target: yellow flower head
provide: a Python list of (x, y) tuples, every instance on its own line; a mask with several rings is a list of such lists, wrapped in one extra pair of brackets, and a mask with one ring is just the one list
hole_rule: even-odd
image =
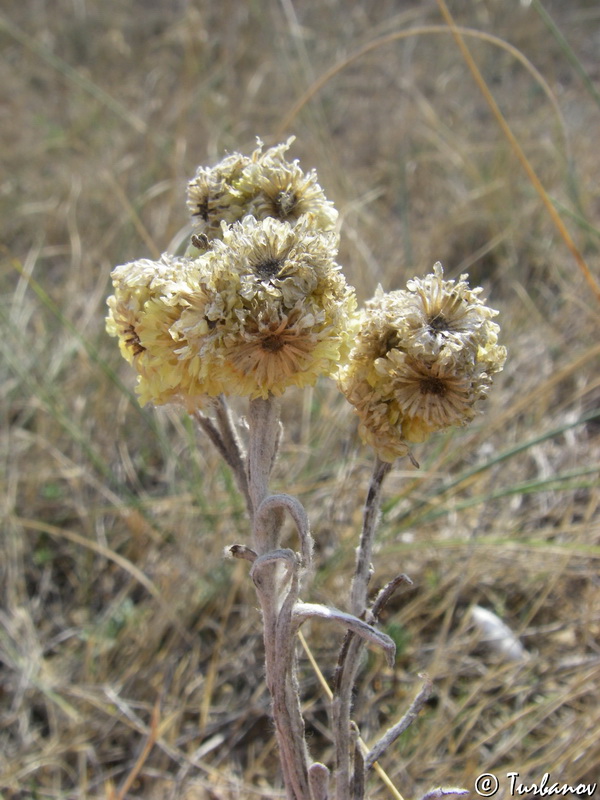
[(334, 230), (338, 215), (332, 202), (327, 199), (317, 180), (317, 173), (313, 170), (304, 174), (297, 160), (289, 162), (284, 156), (296, 137), (290, 137), (286, 142), (262, 152), (262, 144), (254, 151), (251, 161), (245, 168), (239, 182), (239, 189), (250, 198), (247, 212), (259, 219), (270, 217), (294, 224), (305, 215), (309, 215), (312, 226), (322, 231)]
[(267, 295), (278, 298), (287, 309), (293, 307), (299, 299), (311, 297), (324, 304), (338, 303), (341, 296), (349, 291), (340, 269), (335, 261), (337, 240), (333, 233), (315, 230), (306, 217), (293, 226), (270, 217), (260, 221), (251, 216), (246, 216), (242, 221), (232, 226), (223, 228), (223, 242), (214, 242), (212, 258), (215, 263), (215, 273), (222, 282), (235, 286), (241, 297), (246, 300), (251, 300), (258, 295)]
[(175, 330), (183, 309), (174, 299), (184, 286), (191, 292), (198, 307), (203, 304), (209, 309), (215, 301), (215, 292), (210, 287), (208, 276), (201, 280), (201, 263), (164, 255), (159, 261), (140, 260), (117, 267), (112, 273), (114, 294), (108, 298), (109, 313), (106, 323), (108, 334), (118, 337), (121, 353), (134, 367), (138, 375), (137, 391), (142, 404), (151, 402), (157, 405), (172, 403), (182, 404), (190, 410), (200, 407), (209, 396), (218, 393), (210, 375), (210, 358), (202, 362), (182, 358), (179, 351), (181, 344)]
[(337, 367), (341, 347), (345, 337), (345, 332), (327, 323), (325, 311), (317, 309), (309, 300), (299, 301), (293, 309), (285, 309), (280, 302), (266, 297), (237, 312), (237, 323), (225, 336), (223, 344), (222, 379), (228, 394), (256, 397), (266, 397), (270, 394), (280, 395), (291, 386), (304, 386), (313, 385), (319, 376), (332, 374)]
[(248, 215), (240, 222), (222, 228), (223, 240), (215, 240), (204, 254), (196, 259), (164, 257), (158, 262), (140, 261), (118, 267), (112, 273), (115, 291), (109, 302), (108, 332), (119, 337), (122, 353), (138, 372), (138, 391), (142, 402), (179, 403), (192, 410), (218, 394), (258, 397), (281, 394), (287, 387), (313, 385), (319, 375), (331, 376), (349, 351), (356, 304), (353, 290), (346, 283), (335, 261), (335, 235), (316, 231), (304, 218), (295, 225), (270, 218), (259, 221)]
[(475, 417), (474, 405), (485, 393), (488, 387), (487, 375), (479, 369), (473, 369), (470, 362), (430, 360), (408, 355), (394, 348), (386, 357), (377, 361), (375, 367), (387, 387), (386, 396), (398, 415), (398, 424), (403, 440), (410, 442), (422, 442), (435, 432), (454, 426), (463, 426)]
[(280, 394), (290, 386), (313, 385), (319, 375), (332, 375), (348, 351), (356, 304), (354, 291), (346, 282), (335, 260), (335, 237), (331, 233), (315, 231), (305, 218), (295, 225), (270, 218), (259, 221), (248, 215), (240, 222), (223, 230), (223, 240), (215, 243), (207, 258), (211, 263), (213, 284), (218, 287), (227, 309), (220, 327), (222, 338), (218, 347), (224, 393), (266, 397), (268, 393)]
[(163, 288), (177, 275), (179, 261), (164, 255), (159, 262), (142, 259), (115, 268), (111, 274), (115, 293), (108, 298), (109, 314), (106, 321), (108, 334), (119, 337), (119, 345), (123, 356), (131, 363), (139, 359), (146, 350), (141, 341), (139, 328), (145, 305), (150, 299), (159, 297)]
[(221, 222), (229, 224), (245, 216), (247, 199), (236, 188), (243, 170), (250, 162), (249, 158), (238, 153), (226, 157), (213, 168), (198, 167), (194, 178), (188, 183), (187, 194), (187, 204), (196, 226), (196, 234), (202, 234), (211, 239), (221, 237)]
[(433, 273), (422, 279), (415, 278), (408, 281), (402, 315), (404, 320), (403, 347), (410, 352), (421, 352), (426, 359), (443, 351), (457, 353), (486, 343), (497, 336), (500, 326), (490, 321), (498, 312), (486, 306), (479, 296), (484, 291), (480, 288), (471, 290), (463, 274), (458, 281), (443, 279), (443, 267), (438, 261), (433, 268)]
[[(221, 238), (226, 227), (250, 214), (259, 220), (271, 218), (294, 225), (302, 218), (318, 231), (333, 231), (338, 215), (332, 203), (325, 197), (314, 170), (304, 174), (297, 161), (290, 162), (284, 157), (295, 137), (290, 137), (287, 142), (263, 151), (262, 142), (249, 158), (237, 152), (228, 156), (212, 168), (199, 167), (193, 180), (188, 183), (187, 204), (196, 226), (195, 237), (206, 237), (207, 242)], [(206, 247), (201, 246), (202, 238), (194, 238), (187, 255), (198, 256)]]
[(361, 316), (360, 331), (348, 362), (341, 372), (340, 387), (359, 415), (359, 432), (364, 441), (372, 445), (383, 460), (390, 461), (408, 451), (408, 443), (425, 441), (432, 433), (454, 426), (466, 425), (475, 416), (478, 403), (486, 394), (494, 374), (502, 369), (507, 351), (496, 343), (500, 326), (490, 320), (497, 314), (479, 299), (480, 289), (470, 290), (463, 275), (458, 282), (443, 280), (442, 266), (438, 263), (430, 276), (409, 281), (407, 290), (385, 293), (379, 288), (374, 298), (367, 303)]
[(362, 441), (372, 447), (382, 460), (391, 463), (397, 458), (409, 455), (409, 446), (402, 436), (401, 430), (398, 426), (398, 415), (397, 408), (384, 401), (377, 388), (373, 388), (364, 376), (360, 380), (358, 371), (353, 374), (346, 370), (345, 380), (341, 383), (341, 387), (347, 399), (354, 407), (359, 419), (358, 431)]

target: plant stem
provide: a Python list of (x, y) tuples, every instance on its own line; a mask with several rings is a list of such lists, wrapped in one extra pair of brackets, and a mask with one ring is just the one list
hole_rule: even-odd
[(269, 479), (276, 458), (279, 441), (279, 402), (274, 398), (270, 397), (266, 399), (260, 398), (250, 401), (248, 421), (249, 427), (249, 438), (247, 462), (248, 478), (248, 488), (253, 510), (253, 546), (259, 556), (279, 547), (279, 530), (283, 513), (273, 512), (267, 520), (261, 519), (261, 524), (257, 524), (257, 510), (269, 493)]
[[(349, 632), (342, 646), (334, 679), (334, 698), (332, 709), (336, 759), (336, 800), (344, 800), (351, 796), (351, 769), (354, 745), (351, 733), (351, 715), (352, 695), (363, 647), (363, 641)], [(393, 465), (376, 458), (367, 494), (363, 515), (363, 524), (359, 545), (356, 552), (355, 572), (351, 588), (350, 605), (351, 613), (360, 618), (365, 616), (368, 596), (368, 586), (371, 574), (371, 563), (373, 544), (379, 517), (383, 481)]]
[(360, 541), (356, 553), (356, 561), (355, 572), (352, 584), (350, 603), (350, 612), (359, 617), (366, 611), (368, 592), (368, 585), (371, 575), (371, 563), (374, 539), (379, 519), (383, 481), (391, 469), (392, 464), (383, 461), (376, 457), (363, 514), (363, 524)]
[(304, 735), (304, 722), (301, 714), (294, 649), (295, 632), (291, 623), (293, 607), (298, 597), (298, 576), (300, 565), (293, 551), (280, 549), (280, 535), (284, 514), (281, 505), (273, 502), (274, 497), (269, 494), (269, 480), (279, 444), (279, 403), (273, 398), (250, 400), (249, 417), (249, 437), (247, 463), (248, 475), (248, 491), (252, 506), (253, 546), (258, 556), (251, 570), (262, 612), (265, 650), (265, 675), (272, 702), (272, 714), (275, 727), (287, 800), (310, 800), (308, 777), (309, 758)]

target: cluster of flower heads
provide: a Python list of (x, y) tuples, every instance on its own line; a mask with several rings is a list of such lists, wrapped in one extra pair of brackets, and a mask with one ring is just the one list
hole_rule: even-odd
[(313, 170), (304, 174), (297, 161), (289, 162), (284, 156), (294, 140), (291, 136), (286, 143), (270, 148), (264, 153), (261, 142), (249, 158), (237, 153), (227, 157), (213, 168), (199, 167), (193, 180), (188, 183), (187, 204), (199, 232), (210, 239), (222, 237), (222, 221), (231, 224), (251, 214), (258, 220), (271, 218), (294, 225), (301, 217), (307, 217), (314, 228), (323, 231), (333, 231), (338, 215), (331, 201), (327, 199), (317, 180), (317, 173)]
[(188, 205), (198, 226), (185, 257), (164, 256), (158, 261), (140, 260), (117, 267), (112, 273), (114, 293), (108, 300), (107, 332), (118, 337), (122, 354), (137, 370), (140, 402), (157, 404), (178, 403), (193, 411), (218, 394), (257, 397), (280, 394), (289, 387), (313, 385), (320, 375), (332, 376), (348, 354), (356, 304), (354, 290), (347, 284), (336, 261), (337, 235), (333, 229), (337, 213), (318, 185), (314, 171), (305, 175), (297, 163), (284, 159), (289, 142), (263, 152), (260, 146), (250, 158), (233, 153), (211, 169), (200, 168), (188, 187)]
[(440, 263), (428, 277), (409, 281), (406, 290), (385, 293), (380, 289), (358, 314), (354, 290), (346, 282), (337, 263), (336, 210), (320, 188), (315, 171), (304, 173), (298, 163), (284, 158), (293, 139), (263, 152), (261, 143), (250, 157), (235, 152), (211, 168), (200, 167), (188, 187), (188, 206), (196, 227), (185, 257), (163, 255), (159, 261), (139, 260), (117, 267), (112, 272), (114, 294), (108, 299), (107, 331), (118, 338), (122, 355), (137, 369), (139, 402), (159, 405), (176, 403), (193, 412), (220, 394), (255, 398), (282, 394), (288, 387), (313, 385), (320, 375), (337, 378), (341, 390), (358, 413), (360, 436), (386, 461), (409, 454), (409, 443), (425, 440), (431, 433), (469, 422), (475, 414), (477, 402), (487, 393), (493, 374), (501, 370), (507, 353), (497, 343), (498, 325), (491, 320), (497, 314), (480, 300), (481, 289), (470, 290), (465, 279), (444, 281)]
[(341, 370), (340, 387), (357, 412), (361, 437), (374, 448), (382, 460), (389, 461), (409, 453), (409, 443), (425, 441), (432, 433), (454, 426), (466, 425), (475, 416), (477, 404), (486, 394), (494, 374), (502, 369), (507, 351), (497, 343), (499, 327), (492, 319), (497, 313), (479, 298), (482, 289), (470, 290), (464, 274), (458, 281), (444, 280), (442, 266), (436, 262), (432, 274), (408, 282), (407, 289), (385, 293), (379, 287), (374, 298), (367, 303), (361, 313), (360, 330), (348, 360)]

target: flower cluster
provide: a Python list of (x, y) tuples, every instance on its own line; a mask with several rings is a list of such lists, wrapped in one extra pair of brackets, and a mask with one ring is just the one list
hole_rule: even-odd
[(158, 404), (177, 403), (192, 411), (219, 394), (258, 397), (280, 394), (289, 387), (313, 385), (319, 375), (333, 375), (348, 355), (356, 306), (354, 291), (346, 282), (336, 261), (337, 235), (333, 230), (337, 213), (317, 183), (315, 172), (304, 174), (296, 162), (290, 163), (283, 157), (292, 140), (263, 152), (260, 146), (250, 158), (235, 153), (210, 169), (200, 168), (188, 188), (188, 205), (201, 224), (185, 257), (163, 256), (159, 262), (142, 260), (119, 266), (112, 273), (114, 293), (108, 300), (107, 332), (118, 337), (122, 354), (137, 370), (140, 402)]
[(359, 416), (359, 434), (385, 462), (409, 454), (410, 443), (423, 441), (431, 434), (451, 426), (464, 425), (474, 417), (478, 401), (485, 396), (494, 373), (501, 370), (507, 353), (497, 342), (499, 327), (492, 319), (497, 314), (480, 300), (481, 289), (470, 290), (465, 278), (444, 281), (441, 264), (435, 264), (432, 275), (409, 281), (406, 290), (384, 293), (381, 288), (358, 316), (354, 291), (346, 282), (337, 263), (336, 210), (320, 188), (315, 171), (304, 173), (297, 162), (285, 159), (293, 139), (264, 151), (261, 142), (250, 157), (234, 152), (212, 168), (199, 167), (188, 187), (188, 206), (197, 227), (185, 257), (164, 256), (158, 261), (140, 260), (117, 267), (112, 274), (114, 294), (108, 299), (107, 332), (118, 337), (122, 354), (137, 370), (140, 402), (157, 404), (178, 403), (193, 412), (220, 394), (256, 398), (282, 394), (288, 387), (313, 385), (320, 375), (334, 377)]
[(470, 290), (464, 275), (457, 281), (443, 279), (442, 264), (436, 263), (430, 276), (409, 281), (406, 290), (385, 293), (379, 288), (374, 298), (366, 304), (361, 316), (360, 331), (348, 362), (342, 369), (340, 387), (358, 414), (360, 437), (372, 446), (383, 461), (390, 461), (409, 453), (409, 443), (425, 441), (432, 433), (451, 427), (466, 425), (476, 414), (478, 401), (486, 395), (494, 373), (502, 369), (507, 351), (497, 343), (499, 327), (492, 319), (497, 314), (480, 299), (481, 289)]
[(291, 136), (286, 143), (270, 148), (265, 153), (261, 142), (249, 158), (240, 154), (229, 155), (213, 168), (199, 167), (194, 178), (189, 182), (187, 204), (196, 225), (196, 236), (203, 235), (209, 239), (222, 238), (222, 221), (229, 225), (251, 214), (258, 220), (271, 218), (294, 225), (300, 219), (309, 220), (312, 227), (321, 231), (333, 231), (338, 214), (318, 183), (315, 170), (304, 174), (297, 161), (289, 162), (284, 156), (294, 140)]

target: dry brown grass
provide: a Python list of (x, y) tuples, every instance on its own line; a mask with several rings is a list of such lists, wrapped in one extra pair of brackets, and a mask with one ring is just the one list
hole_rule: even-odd
[[(130, 393), (133, 377), (102, 329), (111, 266), (165, 249), (187, 223), (182, 190), (197, 164), (213, 162), (228, 149), (251, 149), (258, 134), (270, 144), (287, 113), (315, 79), (377, 37), (412, 26), (443, 25), (436, 3), (347, 0), (280, 2), (26, 0), (10, 3), (0, 18), (2, 317), (2, 410), (3, 503), (0, 629), (0, 795), (6, 798), (139, 798), (175, 800), (275, 797), (276, 760), (262, 672), (258, 614), (244, 565), (223, 562), (222, 546), (246, 539), (243, 506), (225, 469), (187, 421), (167, 411), (139, 410)], [(531, 781), (548, 771), (568, 783), (597, 780), (600, 767), (600, 600), (598, 304), (488, 111), (450, 35), (434, 32), (376, 47), (328, 81), (293, 120), (294, 156), (319, 170), (320, 182), (343, 213), (341, 264), (364, 300), (379, 282), (393, 290), (440, 259), (452, 276), (466, 269), (499, 309), (510, 358), (477, 425), (420, 448), (420, 473), (399, 462), (389, 482), (374, 582), (379, 585), (399, 570), (409, 573), (416, 585), (399, 596), (384, 623), (400, 647), (393, 673), (372, 653), (366, 663), (355, 712), (368, 742), (409, 704), (424, 669), (435, 680), (435, 698), (382, 765), (407, 798), (438, 784), (471, 786), (478, 773), (516, 771)], [(469, 39), (469, 46), (501, 107), (598, 280), (599, 213), (598, 104), (534, 7), (483, 0), (453, 5), (459, 23), (498, 36), (518, 48), (542, 72), (555, 100), (511, 53), (489, 42)], [(289, 393), (286, 444), (277, 475), (278, 486), (301, 495), (310, 512), (320, 567), (313, 598), (343, 606), (371, 456), (356, 441), (352, 416), (330, 385), (319, 385), (311, 394)], [(597, 81), (598, 6), (593, 2), (546, 3), (590, 78)], [(504, 663), (479, 641), (467, 614), (475, 603), (493, 610), (519, 635), (530, 656), (524, 663)], [(328, 724), (324, 695), (306, 660), (301, 674), (313, 749), (327, 758)], [(307, 636), (325, 675), (330, 677), (339, 642), (315, 625)], [(373, 780), (372, 798), (390, 796)]]

